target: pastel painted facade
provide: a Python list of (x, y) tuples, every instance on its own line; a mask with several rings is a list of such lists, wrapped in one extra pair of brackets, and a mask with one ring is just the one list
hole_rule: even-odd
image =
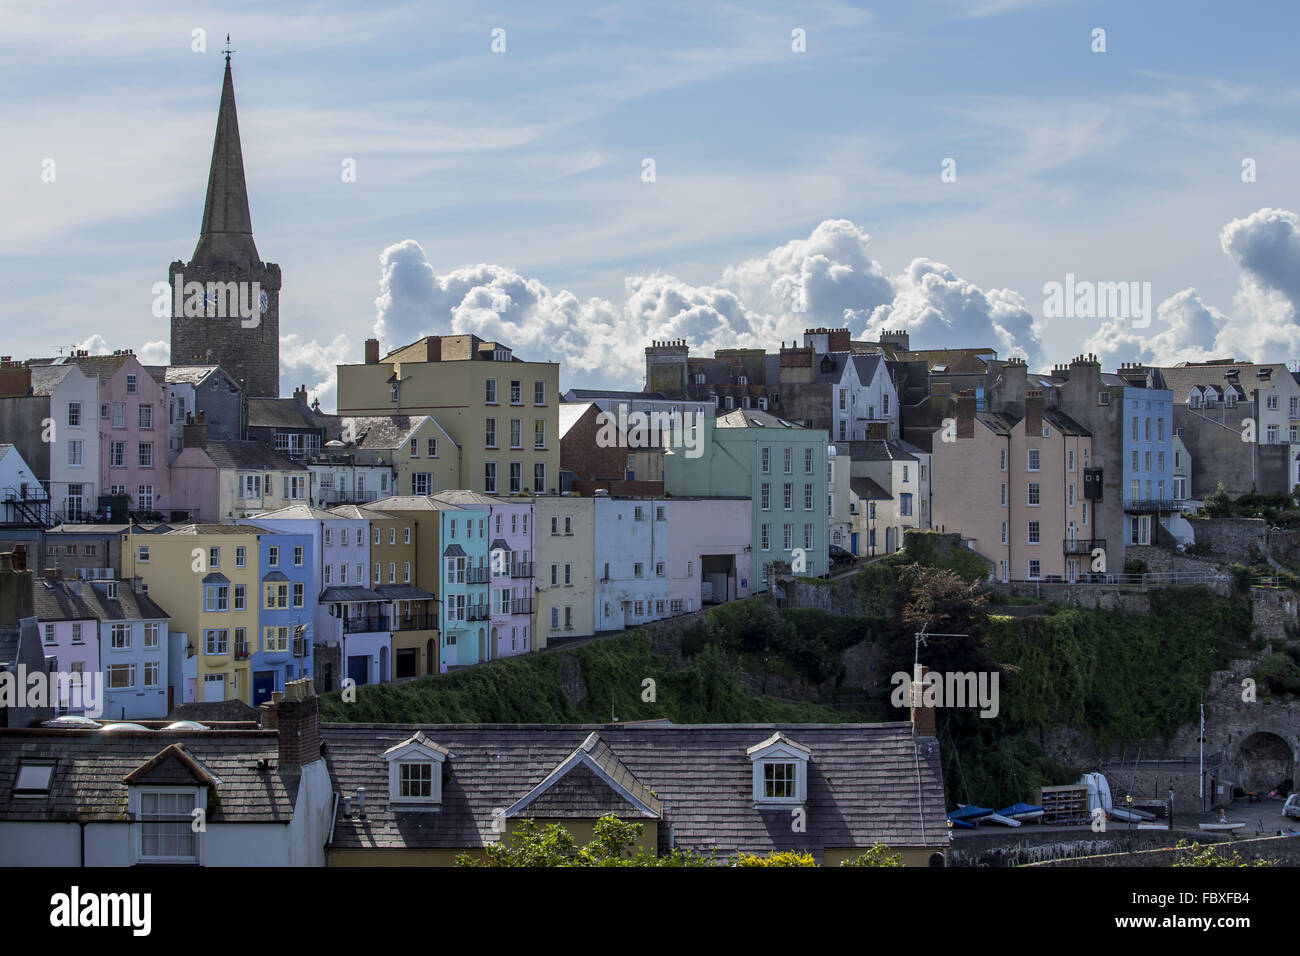
[(47, 526), (52, 523), (51, 505), (47, 490), (14, 444), (0, 443), (0, 523), (11, 524), (36, 524)]
[(745, 409), (726, 414), (708, 423), (709, 431), (700, 457), (692, 459), (672, 448), (665, 456), (665, 488), (672, 496), (749, 497), (754, 503), (751, 539), (755, 559), (753, 591), (766, 591), (768, 566), (777, 561), (796, 568), (796, 548), (802, 549), (803, 568), (794, 573), (810, 577), (824, 574), (828, 570), (826, 517), (828, 442), (825, 430), (801, 428), (765, 412)]
[(291, 532), (259, 536), (259, 565), (260, 575), (259, 624), (256, 639), (251, 638), (248, 650), (252, 674), (252, 702), (255, 707), (270, 699), (273, 692), (283, 692), (289, 682), (313, 674), (314, 615), (317, 605), (313, 564), (315, 555), (314, 534)]
[(186, 446), (172, 464), (174, 507), (201, 523), (228, 522), (309, 501), (309, 473), (305, 466), (257, 442), (208, 442), (203, 436), (201, 424), (186, 427)]
[(460, 476), (460, 447), (433, 417), (426, 415), (387, 415), (383, 416), (345, 416), (339, 419), (344, 451), (359, 461), (391, 466), (393, 476), (390, 486), (380, 495), (367, 499), (371, 501), (392, 495), (426, 495), (458, 487)]
[(1173, 500), (1173, 423), (1172, 390), (1152, 388), (1124, 388), (1123, 395), (1122, 441), (1122, 480), (1125, 527), (1124, 546), (1154, 544), (1156, 540), (1155, 525), (1167, 523), (1169, 516), (1181, 509)]
[(1172, 472), (1173, 486), (1173, 498), (1180, 503), (1183, 510), (1188, 510), (1191, 505), (1192, 471), (1192, 463), (1190, 455), (1181, 437), (1176, 433), (1172, 441), (1173, 455), (1173, 467)]
[[(85, 602), (71, 583), (58, 578), (43, 577), (36, 580), (33, 590), (34, 608), (43, 652), (48, 665), (53, 660), (52, 670), (68, 674), (71, 680), (79, 680), (73, 675), (82, 675), (88, 680), (93, 675), (101, 672), (100, 657), (99, 621), (95, 609)], [(103, 713), (103, 700), (88, 702), (70, 689), (69, 697), (57, 701), (59, 713), (86, 713), (88, 703)]]
[(846, 443), (828, 445), (826, 520), (829, 545), (834, 545), (856, 553), (853, 544), (851, 477), (852, 464)]
[(490, 496), (468, 491), (451, 491), (433, 495), (436, 500), (460, 506), (477, 505), (488, 509), (488, 524), (490, 653), (492, 658), (515, 656), (533, 650), (533, 611), (535, 591), (533, 499), (527, 496)]
[(158, 384), (166, 389), (168, 402), (168, 459), (173, 462), (184, 446), (184, 425), (201, 414), (210, 439), (214, 441), (241, 440), (244, 436), (243, 391), (230, 375), (218, 365), (185, 366), (146, 366), (147, 370)]
[(166, 519), (172, 508), (169, 442), (169, 398), (167, 389), (156, 381), (134, 355), (125, 352), (109, 356), (92, 356), (76, 360), (83, 371), (99, 379), (99, 402), (95, 411), (100, 441), (99, 478), (101, 494), (127, 497), (129, 509), (145, 516), (155, 512)]
[[(536, 587), (537, 597), (534, 618), (534, 631), (538, 650), (555, 640), (592, 635), (597, 631), (594, 616), (595, 586), (595, 508), (597, 499), (550, 495), (537, 497), (534, 502)], [(551, 585), (553, 567), (557, 584)]]
[(998, 580), (1075, 580), (1091, 571), (1095, 549), (1100, 548), (1112, 564), (1116, 558), (1106, 551), (1110, 543), (1099, 535), (1084, 492), (1084, 470), (1092, 458), (1092, 438), (1087, 431), (1062, 412), (1043, 409), (1043, 395), (1031, 390), (1026, 399), (1026, 415), (975, 411), (975, 395), (959, 395), (955, 441), (943, 440), (941, 428), (934, 440), (936, 529), (945, 532), (960, 532), (977, 553), (991, 561)]
[[(851, 486), (853, 479), (868, 479), (886, 494), (880, 497), (870, 496), (867, 510), (868, 544), (863, 554), (892, 554), (903, 546), (903, 535), (910, 529), (929, 529), (932, 517), (931, 454), (905, 441), (869, 440), (849, 443)], [(874, 548), (870, 543), (872, 536), (875, 541)]]
[(258, 636), (261, 586), (259, 538), (270, 533), (254, 526), (191, 524), (160, 535), (123, 535), (122, 554), (125, 576), (139, 576), (148, 587), (149, 596), (170, 612), (171, 630), (186, 635), (185, 673), (178, 678), (177, 702), (237, 700), (252, 704), (252, 671), (249, 656), (238, 652)]
[(473, 665), (492, 658), (493, 649), (490, 642), (490, 613), (488, 507), (481, 505), (454, 505), (431, 499), (438, 509), (441, 527), (442, 590), (441, 595), (441, 663), (447, 667)]
[[(621, 498), (595, 497), (594, 502), (595, 523), (594, 546), (595, 580), (594, 585), (596, 633), (618, 631), (670, 616), (670, 560), (669, 509), (675, 503), (659, 498)], [(572, 562), (566, 559), (561, 567), (562, 572), (558, 585), (555, 576), (556, 563), (551, 562), (551, 587), (564, 586), (572, 568)]]
[(754, 590), (753, 559), (750, 536), (753, 523), (753, 504), (749, 498), (675, 498), (667, 500), (669, 543), (668, 580), (668, 616), (692, 611), (707, 605), (750, 597)]
[[(48, 447), (49, 489), (56, 516), (68, 521), (79, 521), (98, 510), (98, 494), (104, 493), (100, 480), (101, 445), (98, 422), (99, 394), (97, 377), (86, 375), (74, 365), (32, 367), (32, 386), (35, 394), (49, 396), (48, 408), (53, 427)], [(40, 474), (41, 462), (29, 459), (29, 464)]]
[(460, 448), (460, 473), (454, 487), (492, 494), (511, 494), (516, 474), (520, 492), (553, 493), (559, 489), (558, 364), (517, 360), (508, 346), (467, 335), (428, 336), (379, 358), (376, 340), (367, 343), (366, 364), (338, 366), (338, 414), (366, 416), (395, 414), (432, 415)]
[(309, 473), (309, 497), (311, 506), (328, 510), (339, 505), (367, 503), (392, 494), (396, 486), (393, 468), (390, 464), (366, 463), (358, 461), (356, 456), (328, 443), (321, 453), (303, 461)]
[(170, 616), (136, 580), (91, 579), (68, 582), (85, 604), (93, 609), (99, 622), (100, 667), (104, 675), (103, 717), (123, 719), (158, 719), (164, 717), (176, 702), (169, 670)]

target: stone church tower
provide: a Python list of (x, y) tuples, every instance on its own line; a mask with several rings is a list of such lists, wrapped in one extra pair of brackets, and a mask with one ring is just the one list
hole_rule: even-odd
[(218, 364), (245, 387), (247, 397), (279, 397), (279, 325), (278, 298), (281, 285), (280, 266), (261, 261), (253, 239), (229, 56), (228, 51), (200, 237), (190, 262), (174, 261), (169, 268), (172, 308), (170, 331), (171, 365)]

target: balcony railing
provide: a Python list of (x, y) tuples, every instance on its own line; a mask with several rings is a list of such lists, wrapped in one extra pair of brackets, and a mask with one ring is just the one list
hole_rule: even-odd
[(247, 659), (249, 656), (249, 647), (247, 643), (236, 643), (234, 646), (234, 658), (238, 660)]
[[(381, 493), (377, 490), (360, 490), (322, 489), (319, 494), (320, 498), (333, 504), (362, 504), (377, 500)], [(388, 492), (382, 493), (387, 496)]]
[(392, 630), (399, 631), (437, 629), (437, 617), (427, 612), (419, 612), (401, 616), (395, 616), (392, 620)]
[(390, 631), (388, 615), (380, 614), (343, 618), (343, 634), (370, 632)]
[(531, 597), (516, 597), (504, 604), (501, 613), (514, 615), (529, 614), (533, 613), (533, 602)]
[(533, 576), (534, 562), (513, 562), (510, 567), (510, 576), (513, 578), (529, 578)]
[(295, 638), (293, 641), (293, 656), (301, 658), (307, 656), (307, 642), (305, 638)]
[(466, 570), (466, 582), (470, 584), (480, 584), (488, 582), (490, 570), (488, 567), (473, 567)]
[(1176, 512), (1182, 510), (1182, 504), (1179, 500), (1158, 498), (1160, 499), (1134, 499), (1125, 504), (1124, 508), (1125, 512), (1136, 512), (1140, 513), (1151, 512)]
[(1063, 546), (1064, 554), (1068, 555), (1081, 554), (1090, 554), (1095, 549), (1100, 548), (1104, 550), (1106, 546), (1106, 539), (1086, 538), (1079, 537), (1072, 539), (1064, 539)]
[(471, 621), (481, 621), (489, 619), (490, 606), (486, 604), (470, 605), (467, 611), (467, 618)]

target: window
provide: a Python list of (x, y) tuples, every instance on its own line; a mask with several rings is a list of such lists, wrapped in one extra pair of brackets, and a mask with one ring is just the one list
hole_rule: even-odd
[(56, 629), (54, 624), (44, 624), (44, 644), (56, 644)]
[(485, 493), (496, 494), (496, 462), (486, 462), (484, 474), (484, 489)]
[(1068, 464), (1068, 471), (1073, 472), (1075, 471), (1075, 450), (1069, 450), (1067, 454)]
[(139, 427), (142, 429), (153, 429), (153, 407), (150, 405), (141, 404), (138, 409), (139, 417)]
[(805, 483), (803, 487), (804, 510), (812, 511), (813, 507), (813, 485), (809, 483)]
[(432, 493), (432, 477), (431, 473), (412, 473), (412, 494), (418, 496), (424, 496)]
[(137, 394), (137, 376), (134, 374), (126, 374), (126, 392), (129, 394)]
[(1008, 487), (1006, 483), (1001, 483), (1001, 505), (1005, 507), (1008, 503)]
[(768, 762), (763, 765), (763, 799), (792, 799), (795, 795), (796, 764), (792, 763), (786, 763)]
[(210, 547), (208, 550), (208, 561), (209, 569), (216, 569), (220, 567), (220, 547)]
[[(70, 440), (68, 443), (68, 465), (79, 466), (83, 464), (82, 455), (82, 441), (78, 440)], [(75, 510), (79, 511), (79, 507)]]
[(1040, 522), (1036, 521), (1028, 521), (1027, 544), (1041, 544), (1040, 533)]
[(536, 463), (534, 466), (534, 493), (544, 493), (546, 489), (546, 467), (545, 463)]
[(1008, 521), (1001, 521), (1001, 543), (1005, 545), (1008, 543)]
[(913, 495), (909, 493), (902, 493), (900, 496), (900, 515), (909, 517), (912, 513)]
[(783, 487), (783, 509), (787, 511), (792, 510), (793, 504), (793, 484), (786, 482)]
[(813, 525), (809, 524), (804, 524), (804, 549), (813, 549)]
[(195, 795), (193, 791), (171, 792), (146, 792), (139, 793), (140, 845), (139, 853), (141, 861), (177, 861), (198, 862), (198, 835), (193, 829), (193, 811), (195, 807)]
[(545, 383), (542, 381), (535, 381), (534, 386), (534, 405), (541, 406), (546, 404), (546, 394)]
[(110, 415), (111, 427), (116, 428), (125, 428), (125, 403), (112, 403), (110, 406)]
[(138, 447), (138, 462), (140, 467), (153, 467), (154, 462), (153, 453), (153, 443), (149, 442), (141, 442)]
[(1269, 410), (1277, 410), (1279, 407), (1279, 399), (1277, 395), (1268, 395), (1266, 401), (1266, 408)]
[(656, 577), (664, 577), (666, 573), (666, 566), (664, 562), (656, 562)]
[(22, 760), (19, 769), (13, 792), (15, 796), (48, 794), (54, 768), (54, 762)]
[(521, 382), (518, 380), (512, 380), (510, 383), (510, 402), (513, 406), (522, 404), (521, 389)]
[(1007, 451), (1004, 449), (1000, 449), (1000, 470), (1005, 472), (1007, 469)]
[(246, 567), (246, 548), (243, 546), (237, 546), (235, 550), (235, 568), (242, 568)]
[[(283, 498), (293, 500), (300, 500), (306, 498), (306, 476), (291, 476), (285, 475), (283, 479)], [(364, 475), (357, 475), (357, 488), (359, 492), (364, 490)]]
[(485, 403), (490, 404), (497, 404), (497, 381), (494, 379), (487, 379), (485, 382)]
[(783, 550), (788, 551), (792, 550), (793, 546), (793, 525), (786, 522), (783, 526)]
[(272, 567), (279, 567), (279, 546), (270, 546), (268, 550), (268, 564)]
[(902, 465), (902, 482), (907, 483), (909, 482), (909, 465)]
[(229, 609), (229, 585), (208, 585), (204, 587), (205, 611), (225, 611)]
[(109, 665), (106, 669), (106, 684), (111, 689), (129, 689), (135, 687), (135, 663), (130, 663)]
[(1075, 490), (1076, 486), (1073, 482), (1068, 485), (1068, 507), (1074, 508), (1075, 504)]
[(82, 402), (70, 402), (68, 405), (68, 426), (73, 427), (80, 428), (82, 424)]
[(223, 655), (229, 653), (229, 633), (227, 629), (214, 629), (205, 631), (205, 655)]
[(1028, 560), (1028, 578), (1031, 580), (1035, 580), (1039, 579), (1041, 572), (1041, 561), (1037, 559)]
[[(293, 583), (293, 608), (305, 608), (305, 585), (302, 583)], [(376, 574), (376, 580), (378, 580), (378, 571)]]
[(1276, 444), (1278, 441), (1278, 437), (1279, 431), (1278, 426), (1274, 424), (1269, 424), (1266, 429), (1266, 444)]
[(411, 579), (411, 567), (410, 562), (403, 562), (403, 583), (410, 583)]
[(510, 444), (511, 448), (522, 448), (522, 419), (513, 417), (510, 421)]
[(409, 457), (414, 458), (419, 458), (419, 438), (411, 438), (409, 444)]
[(236, 584), (233, 589), (233, 610), (240, 611), (246, 609), (246, 585), (242, 584)]
[(1041, 502), (1040, 485), (1037, 483), (1029, 483), (1027, 487), (1027, 502), (1028, 506), (1038, 506)]
[(150, 511), (154, 508), (155, 498), (154, 487), (151, 483), (137, 486), (137, 502), (139, 510)]
[(496, 418), (488, 418), (485, 422), (485, 445), (490, 448), (495, 448), (497, 444)]
[(546, 446), (546, 431), (544, 419), (535, 419), (534, 442), (535, 449), (544, 449)]
[(572, 564), (567, 562), (564, 566), (564, 586), (572, 586)]
[[(82, 626), (81, 622), (74, 622), (71, 627), (71, 636), (73, 645), (85, 643), (82, 637)], [(148, 627), (146, 627), (146, 639), (148, 636)], [(156, 629), (157, 625), (151, 625)], [(156, 646), (156, 637), (155, 644)]]
[(761, 524), (761, 550), (766, 551), (770, 551), (770, 531), (771, 525), (767, 523)]
[(814, 474), (814, 465), (813, 448), (805, 448), (804, 453), (804, 458), (805, 474), (810, 475)]
[(1027, 467), (1028, 471), (1035, 472), (1040, 470), (1040, 451), (1037, 449), (1029, 449), (1027, 455)]
[(761, 466), (760, 469), (762, 474), (769, 474), (771, 469), (771, 456), (769, 447), (763, 447), (760, 451)]
[(261, 497), (261, 475), (253, 474), (244, 474), (239, 477), (239, 497), (245, 499), (255, 499)]
[(783, 450), (783, 470), (785, 474), (792, 474), (793, 449), (789, 447), (785, 447)]
[(771, 509), (771, 484), (768, 482), (763, 482), (760, 489), (761, 497), (761, 509), (766, 511)]
[(125, 466), (126, 441), (112, 441), (110, 447), (110, 467), (120, 468)]

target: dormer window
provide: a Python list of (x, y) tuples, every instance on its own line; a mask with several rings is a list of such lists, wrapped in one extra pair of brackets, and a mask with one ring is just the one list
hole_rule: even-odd
[(384, 752), (383, 756), (389, 765), (389, 803), (414, 809), (439, 807), (441, 803), (443, 767), (447, 758), (455, 755), (426, 738), (421, 731)]
[(804, 804), (807, 799), (807, 768), (811, 753), (809, 749), (789, 739), (780, 731), (746, 751), (753, 767), (753, 798), (757, 806), (783, 806)]
[(20, 764), (13, 792), (15, 797), (39, 797), (48, 796), (55, 763), (51, 760), (22, 760)]

